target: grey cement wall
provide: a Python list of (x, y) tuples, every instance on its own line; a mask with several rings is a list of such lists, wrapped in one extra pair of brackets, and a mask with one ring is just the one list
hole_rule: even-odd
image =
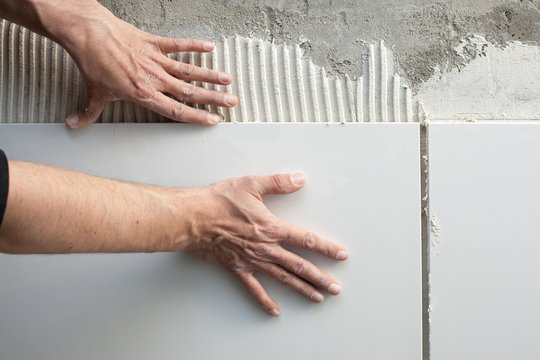
[[(540, 72), (540, 0), (494, 0), (474, 1), (396, 0), (374, 1), (328, 0), (277, 0), (272, 1), (238, 0), (102, 0), (103, 4), (119, 17), (148, 32), (165, 36), (214, 40), (218, 47), (208, 56), (174, 57), (179, 60), (231, 72), (236, 82), (226, 90), (241, 96), (240, 104), (234, 110), (206, 109), (220, 114), (222, 121), (376, 121), (443, 120), (540, 120), (540, 77), (534, 75)], [(66, 115), (85, 105), (85, 85), (69, 55), (55, 44), (13, 24), (2, 21), (0, 57), (0, 122), (63, 122)], [(98, 122), (154, 122), (167, 120), (130, 103), (121, 101), (108, 104)], [(270, 55), (277, 52), (279, 66), (272, 66)], [(267, 78), (256, 75), (271, 67)], [(279, 89), (280, 95), (271, 93), (272, 87)]]
[(354, 76), (361, 73), (362, 59), (366, 43), (383, 39), (394, 52), (401, 76), (409, 80), (413, 90), (436, 73), (437, 68), (447, 70), (462, 67), (478, 55), (474, 50), (468, 56), (462, 56), (454, 51), (462, 39), (471, 34), (483, 35), (489, 43), (503, 47), (510, 41), (519, 41), (538, 45), (540, 41), (540, 0), (455, 0), (447, 1), (425, 0), (392, 0), (374, 1), (330, 0), (174, 0), (102, 0), (103, 4), (119, 17), (143, 29), (160, 35), (201, 38), (219, 41), (222, 35), (227, 36), (237, 35), (266, 39), (277, 43), (298, 44), (315, 63), (326, 68), (329, 74)]

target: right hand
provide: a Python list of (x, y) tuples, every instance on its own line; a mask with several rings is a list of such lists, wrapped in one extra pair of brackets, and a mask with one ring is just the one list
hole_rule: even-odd
[(206, 125), (213, 125), (219, 122), (219, 115), (184, 105), (181, 101), (227, 107), (235, 106), (239, 99), (234, 95), (197, 87), (188, 82), (196, 81), (227, 85), (233, 81), (230, 74), (202, 68), (170, 59), (165, 55), (175, 52), (210, 52), (215, 47), (212, 43), (200, 40), (189, 40), (161, 37), (149, 34), (119, 19), (96, 1), (86, 2), (80, 1), (72, 15), (77, 18), (77, 26), (70, 26), (60, 40), (62, 44), (75, 60), (86, 82), (88, 98), (86, 106), (65, 119), (66, 125), (71, 128), (80, 128), (95, 122), (108, 102), (118, 100), (125, 100), (133, 102), (173, 120)]
[(285, 244), (317, 252), (335, 260), (345, 260), (348, 256), (345, 248), (314, 233), (289, 224), (272, 215), (262, 202), (262, 194), (289, 194), (302, 188), (306, 178), (301, 174), (283, 174), (272, 176), (246, 177), (227, 180), (216, 183), (205, 189), (200, 189), (201, 193), (197, 198), (198, 206), (190, 207), (196, 211), (189, 213), (192, 219), (190, 240), (184, 250), (212, 263), (217, 264), (234, 274), (267, 312), (274, 316), (278, 316), (280, 312), (279, 306), (268, 294), (254, 275), (256, 271), (269, 275), (313, 302), (318, 303), (324, 300), (321, 290), (337, 296), (341, 289), (339, 282), (304, 258), (283, 247)]

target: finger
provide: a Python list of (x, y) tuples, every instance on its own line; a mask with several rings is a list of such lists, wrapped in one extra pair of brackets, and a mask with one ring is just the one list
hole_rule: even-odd
[(324, 272), (307, 260), (289, 251), (285, 250), (279, 254), (278, 263), (286, 269), (320, 289), (321, 289), (333, 295), (338, 295), (341, 290), (339, 283), (332, 277)]
[(83, 108), (78, 110), (77, 112), (66, 117), (65, 122), (66, 126), (73, 129), (80, 128), (84, 127), (93, 123), (97, 120), (104, 108), (106, 101), (99, 99), (95, 97), (89, 97), (86, 106)]
[(342, 261), (348, 259), (348, 252), (344, 247), (329, 240), (317, 234), (299, 227), (282, 222), (280, 228), (283, 229), (283, 237), (282, 241), (286, 243), (297, 247), (316, 252), (333, 259)]
[(140, 105), (145, 107), (152, 111), (156, 112), (170, 119), (181, 122), (202, 124), (203, 125), (216, 125), (219, 121), (219, 116), (208, 112), (204, 110), (197, 109), (187, 106), (156, 91), (151, 101), (139, 103)]
[(214, 49), (214, 45), (212, 42), (200, 40), (190, 39), (179, 39), (175, 38), (159, 37), (158, 40), (158, 45), (160, 49), (163, 53), (184, 52), (209, 52)]
[(244, 285), (249, 292), (257, 301), (262, 307), (266, 311), (271, 315), (276, 317), (280, 315), (280, 310), (278, 304), (269, 296), (256, 277), (252, 273), (246, 272), (237, 272), (235, 273), (238, 278)]
[(269, 263), (262, 262), (258, 264), (260, 270), (266, 274), (276, 279), (284, 285), (297, 292), (309, 300), (316, 303), (320, 303), (324, 300), (324, 296), (316, 289), (312, 285), (301, 279), (296, 275), (277, 265)]
[(204, 89), (169, 76), (166, 82), (164, 91), (181, 101), (193, 103), (213, 105), (223, 107), (231, 107), (237, 104), (239, 99), (234, 95), (212, 90)]
[(203, 68), (164, 57), (161, 64), (165, 70), (171, 75), (179, 79), (187, 81), (197, 81), (227, 85), (232, 82), (232, 76), (227, 73)]
[(290, 194), (302, 188), (305, 183), (305, 175), (298, 173), (294, 174), (281, 174), (266, 176), (255, 176), (246, 178), (260, 195), (271, 194)]

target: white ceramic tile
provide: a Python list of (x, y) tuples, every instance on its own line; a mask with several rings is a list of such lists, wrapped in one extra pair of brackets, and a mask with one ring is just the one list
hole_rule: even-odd
[(540, 359), (540, 242), (540, 170), (538, 163), (540, 156), (540, 124), (431, 124), (429, 128), (430, 163), (429, 167), (431, 215), (432, 219), (430, 268), (431, 274), (431, 359)]
[(266, 199), (271, 210), (284, 219), (318, 232), (347, 246), (350, 251), (350, 261), (337, 263), (314, 256), (309, 257), (343, 283), (343, 293), (317, 306), (266, 277), (262, 279), (269, 292), (281, 306), (281, 316), (276, 319), (265, 314), (232, 276), (215, 267), (183, 254), (23, 256), (0, 256), (0, 346), (2, 358), (15, 359), (261, 359), (421, 359), (421, 279), (419, 161), (419, 128), (417, 124), (228, 124), (210, 128), (176, 124), (104, 125), (69, 132), (63, 125), (4, 125), (0, 127), (0, 144), (10, 158), (37, 161), (109, 177), (170, 186), (203, 186), (220, 179), (241, 175), (301, 171), (307, 175), (308, 183), (304, 189), (290, 196), (273, 196)]

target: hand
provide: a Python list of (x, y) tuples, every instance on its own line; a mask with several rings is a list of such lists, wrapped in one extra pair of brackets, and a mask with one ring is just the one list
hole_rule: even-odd
[(261, 196), (265, 194), (288, 194), (298, 190), (305, 184), (305, 177), (301, 174), (285, 174), (270, 176), (237, 178), (216, 183), (202, 190), (202, 197), (197, 200), (198, 206), (193, 206), (190, 241), (184, 249), (190, 253), (203, 259), (221, 266), (235, 275), (268, 313), (274, 316), (279, 316), (279, 306), (266, 292), (253, 273), (257, 271), (267, 274), (317, 304), (325, 299), (319, 289), (334, 295), (340, 294), (340, 285), (336, 280), (302, 257), (286, 249), (281, 245), (286, 244), (314, 251), (337, 260), (345, 260), (348, 256), (344, 248), (316, 234), (288, 224), (271, 214), (262, 201)]
[(199, 40), (187, 40), (159, 37), (144, 32), (117, 18), (97, 2), (80, 2), (79, 7), (77, 26), (69, 26), (69, 33), (59, 40), (76, 62), (86, 82), (88, 97), (86, 106), (65, 119), (66, 125), (72, 128), (84, 127), (96, 121), (108, 101), (125, 100), (133, 102), (173, 120), (208, 125), (216, 124), (220, 120), (218, 115), (184, 105), (180, 101), (228, 107), (236, 105), (238, 101), (236, 96), (191, 85), (188, 81), (197, 81), (225, 85), (232, 83), (232, 76), (226, 73), (210, 70), (175, 61), (167, 57), (167, 53), (192, 51), (201, 52), (211, 52), (215, 46), (211, 43)]

